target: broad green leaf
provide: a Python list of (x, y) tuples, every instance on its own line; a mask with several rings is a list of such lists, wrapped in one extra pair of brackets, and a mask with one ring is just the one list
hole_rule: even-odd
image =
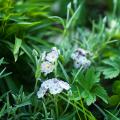
[(82, 93), (80, 94), (81, 98), (84, 98), (84, 101), (88, 104), (86, 105), (90, 105), (96, 101), (96, 97), (98, 96), (100, 98), (105, 102), (107, 103), (107, 99), (108, 97), (106, 92), (103, 87), (101, 87), (99, 83), (100, 79), (100, 75), (99, 77), (100, 74), (96, 73), (94, 68), (89, 68), (91, 69), (88, 69), (86, 73), (85, 72), (85, 76), (84, 73), (80, 73), (77, 79), (79, 80), (77, 81), (80, 86), (80, 88), (81, 88), (83, 89), (79, 89), (79, 93)]
[(84, 100), (88, 106), (95, 102), (96, 100), (96, 96), (88, 91), (83, 91), (81, 96), (85, 99)]
[(103, 87), (99, 85), (96, 85), (94, 89), (93, 87), (94, 91), (93, 89), (94, 92), (93, 93), (100, 98), (106, 103), (108, 103), (108, 97), (107, 93)]
[(87, 90), (90, 90), (95, 84), (99, 82), (100, 79), (99, 78), (98, 74), (96, 74), (94, 68), (89, 68), (91, 69), (88, 69), (85, 75), (81, 74), (78, 76), (78, 81), (81, 85), (81, 86)]
[(111, 67), (107, 66), (109, 67), (103, 67), (99, 68), (103, 70), (100, 70), (103, 72), (103, 76), (104, 74), (106, 79), (111, 79), (117, 77), (119, 75), (120, 71), (118, 68)]
[(93, 87), (94, 84), (99, 82), (100, 79), (99, 78), (98, 74), (96, 74), (94, 68), (90, 68), (87, 72), (85, 76), (85, 79), (87, 87), (89, 90)]
[(80, 86), (73, 84), (75, 85), (71, 86), (72, 95), (69, 96), (70, 100), (78, 101), (79, 100), (82, 98), (81, 95), (81, 91), (83, 91), (83, 88), (79, 87)]
[(112, 58), (105, 60), (103, 60), (104, 65), (98, 68), (98, 70), (102, 72), (106, 79), (110, 79), (114, 78), (118, 76), (120, 72), (120, 66), (119, 68), (120, 64), (120, 58), (118, 57), (114, 57), (116, 58)]
[(86, 103), (88, 106), (95, 102), (96, 100), (96, 96), (94, 95), (88, 94), (90, 95), (86, 98), (85, 99)]

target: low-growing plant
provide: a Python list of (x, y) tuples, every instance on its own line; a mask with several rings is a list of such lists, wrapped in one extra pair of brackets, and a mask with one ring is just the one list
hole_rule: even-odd
[(120, 1), (116, 0), (99, 1), (97, 0), (92, 1), (84, 0), (70, 0), (66, 1), (62, 0), (16, 0), (0, 0), (0, 85), (1, 83), (0, 92), (1, 93), (0, 100), (0, 119), (3, 120), (103, 120), (120, 120), (120, 83), (119, 79), (120, 75), (120, 59), (119, 55), (120, 45), (119, 10)]

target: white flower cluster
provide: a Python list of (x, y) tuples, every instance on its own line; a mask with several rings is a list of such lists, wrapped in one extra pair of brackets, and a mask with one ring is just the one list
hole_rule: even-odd
[(90, 66), (91, 62), (91, 61), (87, 59), (87, 54), (90, 53), (85, 50), (80, 48), (76, 49), (78, 50), (74, 50), (76, 51), (72, 53), (71, 58), (73, 59), (74, 63), (74, 67), (78, 69), (78, 68), (82, 67), (86, 69), (86, 68)]
[(67, 90), (71, 89), (70, 88), (70, 85), (66, 82), (59, 80), (56, 78), (51, 78), (53, 79), (49, 79), (45, 81), (42, 83), (40, 88), (38, 92), (37, 93), (38, 98), (43, 98), (47, 91), (49, 91), (51, 94), (55, 95), (62, 92), (64, 89)]
[(56, 47), (53, 47), (51, 51), (51, 52), (48, 53), (44, 52), (42, 53), (41, 60), (42, 60), (41, 67), (41, 72), (42, 72), (46, 75), (50, 73), (54, 70), (55, 64), (55, 60), (56, 62), (59, 56), (60, 52)]

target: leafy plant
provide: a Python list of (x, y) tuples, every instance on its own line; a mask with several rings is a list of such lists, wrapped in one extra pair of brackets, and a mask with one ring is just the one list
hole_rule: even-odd
[[(78, 96), (80, 96), (80, 100), (82, 98), (84, 98), (84, 101), (88, 104), (86, 105), (90, 105), (96, 101), (96, 96), (97, 96), (102, 99), (106, 104), (107, 102), (108, 97), (106, 92), (104, 88), (101, 86), (99, 82), (100, 82), (100, 79), (99, 74), (96, 73), (94, 68), (90, 68), (85, 74), (85, 75), (82, 73), (80, 73), (76, 79), (78, 85), (77, 86), (78, 91), (76, 92), (78, 92)], [(74, 96), (74, 91), (73, 94)]]
[[(119, 18), (120, 8), (119, 10), (120, 2), (117, 0), (93, 0), (92, 2), (88, 0), (55, 0), (0, 0), (0, 86), (1, 84), (0, 91), (1, 95), (0, 98), (0, 119), (3, 120), (39, 120), (39, 119), (44, 120), (95, 120), (99, 119), (110, 120), (120, 120), (120, 114), (119, 103), (120, 101), (119, 77), (120, 71), (120, 59), (119, 55), (120, 47), (120, 37)], [(37, 96), (37, 91), (44, 79), (50, 79), (54, 77), (69, 83), (71, 88), (68, 94), (64, 91), (60, 94), (52, 95), (46, 91), (44, 98), (38, 99)], [(41, 55), (44, 51), (48, 52), (52, 47), (57, 47), (60, 51), (59, 60), (55, 64), (55, 70), (46, 76), (41, 73)], [(77, 48), (81, 48), (87, 51), (86, 58), (90, 60), (91, 66), (85, 69), (81, 68), (76, 69), (73, 64), (74, 60), (71, 59), (71, 55)]]

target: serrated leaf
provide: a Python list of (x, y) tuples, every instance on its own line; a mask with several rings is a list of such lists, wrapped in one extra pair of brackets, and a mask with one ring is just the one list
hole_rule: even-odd
[(90, 94), (86, 99), (86, 104), (89, 106), (96, 101), (96, 97), (97, 96), (93, 95)]
[(81, 96), (85, 99), (84, 100), (88, 106), (90, 105), (96, 101), (96, 97), (95, 94), (90, 93), (90, 91), (83, 91)]
[(81, 99), (81, 93), (79, 92), (83, 91), (83, 89), (77, 85), (73, 84), (75, 85), (71, 86), (72, 95), (69, 96), (70, 100), (72, 100), (77, 101)]
[(94, 93), (97, 94), (95, 95), (102, 99), (105, 103), (108, 103), (108, 97), (107, 93), (103, 87), (99, 85), (96, 85), (94, 89)]
[(77, 83), (78, 82), (80, 86), (80, 88), (84, 88), (82, 89), (79, 89), (81, 94), (80, 94), (82, 99), (83, 98), (84, 98), (84, 102), (85, 101), (87, 105), (90, 105), (96, 101), (96, 97), (98, 96), (99, 97), (105, 102), (107, 103), (107, 99), (108, 97), (106, 92), (103, 87), (102, 88), (99, 84), (100, 78), (100, 74), (98, 74), (96, 73), (94, 68), (90, 68), (90, 70), (89, 68), (85, 75), (81, 73), (79, 75), (77, 79), (78, 79)]
[(98, 74), (96, 74), (94, 68), (92, 68), (88, 69), (88, 70), (85, 75), (86, 76), (81, 75), (83, 74), (79, 75), (78, 81), (81, 85), (81, 86), (87, 90), (90, 90), (95, 84), (99, 82), (100, 79), (99, 78)]
[(118, 76), (120, 72), (120, 67), (119, 69), (120, 64), (120, 60), (119, 62), (120, 58), (118, 57), (114, 58), (112, 58), (105, 60), (103, 60), (104, 65), (103, 66), (98, 68), (98, 70), (102, 72), (106, 79), (110, 79), (114, 78)]
[(102, 68), (103, 70), (103, 74), (104, 74), (106, 79), (111, 79), (117, 77), (119, 75), (120, 71), (119, 69), (111, 67), (106, 67), (108, 68), (104, 67)]
[(90, 68), (87, 72), (85, 76), (85, 80), (88, 87), (87, 88), (91, 89), (95, 83), (99, 82), (100, 78), (99, 80), (99, 77), (95, 72), (94, 68)]

